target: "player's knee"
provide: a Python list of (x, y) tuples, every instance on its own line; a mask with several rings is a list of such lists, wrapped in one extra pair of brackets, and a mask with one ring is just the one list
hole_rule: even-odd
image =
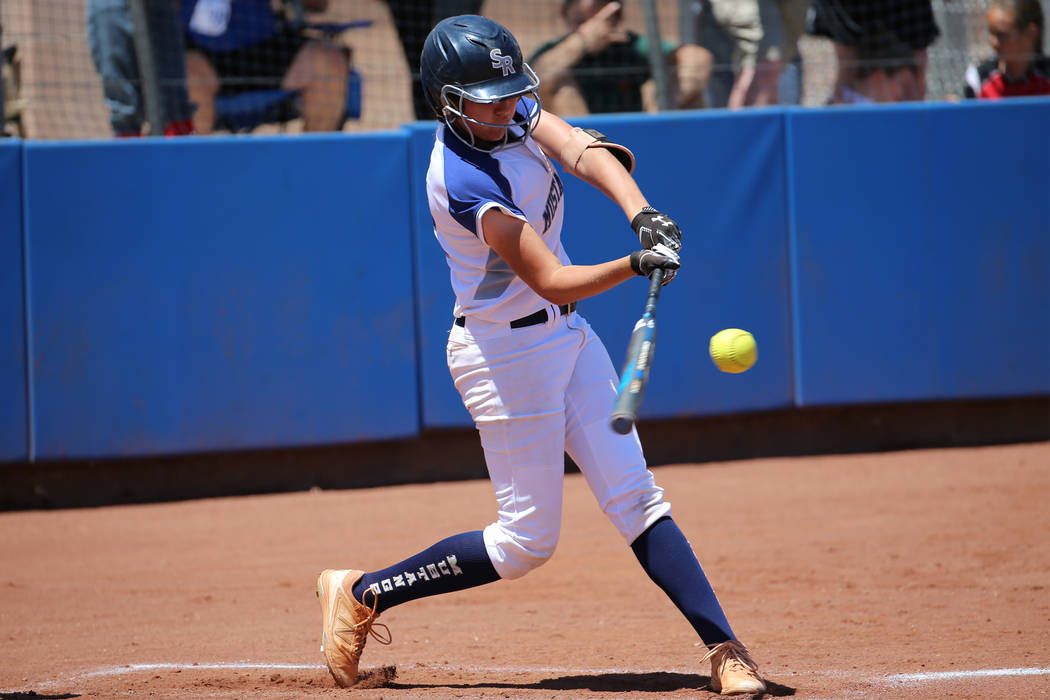
[(641, 483), (635, 488), (618, 493), (606, 503), (602, 505), (604, 512), (628, 543), (633, 542), (638, 536), (659, 519), (671, 514), (671, 505), (663, 499), (663, 489), (653, 483), (650, 476), (648, 483)]
[(486, 546), (494, 567), (502, 579), (519, 578), (547, 562), (553, 554), (557, 546), (559, 535), (557, 530), (540, 533), (528, 533), (499, 524), (494, 524), (487, 527), (484, 532)]
[(549, 560), (553, 554), (555, 547), (551, 546), (548, 548), (537, 549), (533, 548), (522, 548), (514, 553), (513, 561), (511, 564), (513, 568), (513, 575), (509, 578), (518, 578), (541, 566)]

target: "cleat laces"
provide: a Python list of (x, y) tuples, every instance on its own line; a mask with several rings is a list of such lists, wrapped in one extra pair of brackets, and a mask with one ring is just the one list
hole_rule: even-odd
[(724, 665), (729, 664), (735, 670), (743, 670), (744, 667), (751, 671), (757, 671), (758, 667), (756, 662), (753, 660), (745, 646), (739, 642), (734, 640), (729, 640), (710, 648), (706, 655), (701, 659), (701, 663), (708, 661), (716, 654), (720, 652), (724, 653), (722, 664)]
[(723, 679), (728, 675), (738, 674), (748, 678), (753, 678), (755, 682), (762, 683), (757, 673), (758, 666), (745, 646), (736, 640), (728, 640), (710, 648), (701, 661), (701, 664), (719, 655), (717, 659), (717, 667), (713, 673), (719, 677), (717, 685), (721, 686)]
[[(333, 632), (351, 646), (351, 653), (359, 651), (359, 647), (363, 647), (369, 635), (380, 644), (387, 645), (392, 644), (392, 636), (387, 625), (375, 621), (377, 617), (376, 610), (379, 598), (371, 588), (366, 588), (362, 595), (361, 603), (368, 611), (364, 618), (356, 622), (352, 619), (337, 614), (337, 622), (342, 626), (334, 626)], [(369, 609), (365, 600), (370, 591), (374, 601)], [(382, 635), (378, 629), (383, 629)]]

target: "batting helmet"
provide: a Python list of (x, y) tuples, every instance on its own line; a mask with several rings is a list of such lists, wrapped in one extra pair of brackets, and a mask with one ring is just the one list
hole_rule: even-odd
[[(537, 92), (539, 79), (524, 59), (517, 41), (505, 27), (489, 19), (474, 15), (461, 15), (442, 20), (433, 29), (425, 40), (420, 62), (421, 79), (426, 100), (436, 114), (450, 126), (459, 118), (487, 126), (519, 127), (527, 134), (540, 112), (540, 101)], [(466, 117), (462, 112), (462, 99), (480, 103), (493, 103), (531, 93), (536, 103), (527, 116), (516, 116), (512, 124), (489, 124)], [(470, 133), (464, 135), (454, 128), (454, 132), (472, 147), (477, 147)]]

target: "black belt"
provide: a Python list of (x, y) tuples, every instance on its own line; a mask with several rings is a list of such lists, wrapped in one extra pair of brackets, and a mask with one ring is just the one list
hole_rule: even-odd
[[(526, 316), (510, 321), (509, 326), (513, 329), (526, 327), (546, 323), (549, 317), (545, 308)], [(572, 313), (576, 308), (576, 302), (558, 306), (562, 316)], [(465, 327), (466, 320), (464, 316), (460, 316), (455, 319), (455, 324), (461, 327)]]

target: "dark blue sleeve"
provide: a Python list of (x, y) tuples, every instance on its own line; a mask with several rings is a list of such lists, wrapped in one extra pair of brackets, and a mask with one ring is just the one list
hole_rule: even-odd
[(510, 184), (500, 169), (498, 160), (489, 154), (471, 149), (451, 135), (446, 144), (445, 171), (444, 175), (448, 198), (450, 215), (465, 228), (478, 236), (477, 223), (477, 212), (487, 204), (493, 203), (524, 219), (525, 215), (514, 201)]

